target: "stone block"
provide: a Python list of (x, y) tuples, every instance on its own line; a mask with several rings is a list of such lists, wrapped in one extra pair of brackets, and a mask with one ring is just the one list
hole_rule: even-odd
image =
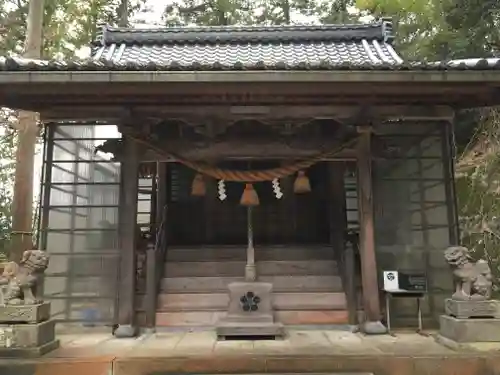
[(48, 320), (50, 317), (50, 303), (46, 302), (41, 304), (35, 305), (0, 305), (0, 324), (5, 323), (11, 323), (15, 324), (20, 323), (37, 323)]
[[(228, 308), (227, 320), (237, 322), (247, 321), (273, 323), (271, 292), (272, 293), (272, 283), (248, 282), (236, 282), (228, 285), (230, 297)], [(245, 305), (244, 298), (247, 302)]]
[(491, 300), (483, 301), (461, 301), (450, 299), (445, 299), (445, 314), (461, 319), (476, 318), (493, 318), (500, 319), (500, 301)]
[(452, 340), (459, 343), (490, 342), (500, 342), (500, 319), (482, 319), (478, 318), (474, 319), (460, 319), (450, 316), (442, 315), (440, 318), (440, 327), (439, 334), (445, 338)]
[(55, 338), (55, 321), (49, 320), (43, 322), (32, 324), (0, 324), (0, 357), (20, 357), (25, 356), (30, 357), (45, 354), (45, 353), (58, 347), (59, 343)]
[(261, 323), (243, 322), (235, 323), (222, 321), (216, 326), (217, 337), (229, 337), (233, 336), (242, 337), (284, 337), (284, 325), (277, 323)]
[(283, 325), (274, 322), (272, 306), (272, 283), (250, 282), (237, 282), (229, 284), (229, 297), (228, 314), (217, 323), (216, 328), (216, 332), (219, 337), (238, 336), (284, 336), (284, 330)]

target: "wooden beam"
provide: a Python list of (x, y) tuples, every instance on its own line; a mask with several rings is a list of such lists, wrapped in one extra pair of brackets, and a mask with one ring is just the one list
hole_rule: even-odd
[(358, 175), (358, 189), (360, 233), (360, 250), (362, 281), (363, 295), (363, 304), (365, 316), (365, 321), (363, 322), (362, 331), (368, 334), (379, 334), (386, 333), (386, 327), (380, 322), (381, 316), (377, 270), (375, 247), (372, 173), (371, 146), (371, 128), (365, 127), (359, 127), (360, 136), (358, 146), (358, 159), (357, 163)]
[(0, 84), (39, 83), (77, 83), (81, 85), (98, 82), (113, 83), (125, 82), (138, 83), (154, 83), (159, 82), (166, 83), (207, 82), (211, 83), (244, 82), (264, 83), (294, 82), (315, 83), (328, 82), (332, 83), (339, 82), (359, 83), (372, 82), (382, 83), (397, 82), (415, 83), (422, 82), (490, 82), (500, 82), (500, 71), (492, 69), (490, 70), (379, 70), (355, 71), (346, 70), (330, 71), (314, 71), (310, 70), (298, 71), (23, 71), (19, 72), (11, 71), (0, 72)]
[(137, 232), (136, 228), (137, 218), (138, 178), (139, 163), (138, 152), (138, 146), (136, 142), (124, 135), (125, 153), (125, 159), (121, 164), (121, 173), (122, 177), (121, 188), (119, 232), (120, 256), (119, 281), (118, 288), (118, 327), (114, 333), (116, 337), (123, 338), (136, 336), (138, 332), (135, 320), (135, 303), (136, 259), (135, 252), (137, 241)]
[[(340, 147), (341, 143), (337, 140), (318, 140), (314, 141), (305, 142), (301, 145), (298, 141), (296, 145), (288, 145), (278, 142), (246, 142), (241, 141), (227, 142), (220, 142), (212, 144), (207, 143), (203, 148), (197, 143), (182, 141), (168, 141), (160, 143), (166, 154), (171, 153), (187, 159), (194, 160), (217, 161), (217, 160), (230, 158), (235, 159), (260, 159), (264, 158), (273, 159), (288, 159), (286, 158), (300, 159), (315, 156), (322, 152), (330, 151)], [(166, 155), (161, 155), (157, 152), (152, 150), (147, 150), (140, 157), (141, 161), (150, 161), (163, 160)], [(352, 149), (345, 149), (333, 156), (337, 158), (355, 158), (355, 151)], [(120, 159), (124, 154), (124, 150), (119, 150), (115, 151), (110, 149), (108, 152), (112, 153)]]
[[(298, 119), (306, 122), (316, 119), (348, 119), (359, 115), (360, 111), (367, 109), (360, 104), (354, 105), (283, 105), (279, 104), (263, 105), (241, 105), (235, 106), (225, 105), (197, 106), (192, 104), (181, 106), (139, 106), (134, 109), (137, 114), (149, 115), (153, 114), (162, 116), (164, 118), (199, 118), (200, 120), (208, 118), (218, 118), (236, 121), (246, 119), (268, 120), (277, 119)], [(411, 119), (432, 118), (443, 118), (448, 119), (453, 117), (454, 111), (450, 106), (429, 105), (431, 106), (417, 105), (367, 105), (371, 115), (388, 119), (403, 118)]]
[[(73, 116), (86, 111), (79, 110), (84, 107), (115, 106), (143, 106), (170, 107), (192, 105), (196, 103), (208, 105), (257, 105), (261, 104), (270, 105), (330, 105), (345, 106), (361, 104), (382, 105), (396, 105), (403, 106), (417, 103), (423, 106), (443, 105), (460, 109), (487, 106), (497, 103), (497, 94), (486, 87), (473, 87), (466, 91), (454, 91), (449, 88), (437, 87), (421, 92), (416, 91), (408, 92), (404, 89), (380, 92), (374, 88), (366, 87), (358, 92), (346, 93), (340, 96), (341, 89), (331, 92), (304, 95), (300, 92), (279, 93), (273, 94), (271, 89), (268, 93), (251, 95), (235, 94), (218, 95), (214, 93), (202, 94), (198, 92), (161, 94), (156, 95), (152, 92), (124, 94), (120, 92), (101, 93), (98, 87), (93, 93), (83, 94), (70, 93), (64, 94), (64, 88), (57, 90), (58, 94), (41, 91), (32, 94), (0, 93), (0, 104), (13, 108), (35, 110), (43, 114), (49, 111), (52, 106), (71, 108), (77, 109)], [(96, 116), (88, 109), (85, 116), (89, 117)], [(302, 92), (307, 90), (302, 87)], [(250, 92), (251, 88), (245, 88)]]
[[(197, 105), (192, 102), (188, 105), (175, 105), (167, 102), (163, 105), (135, 105), (133, 114), (145, 118), (156, 118), (158, 122), (163, 119), (177, 119), (192, 123), (205, 124), (209, 118), (213, 121), (236, 121), (253, 119), (265, 122), (288, 120), (298, 120), (305, 123), (317, 119), (337, 119), (342, 120), (351, 119), (358, 115), (362, 108), (362, 104), (350, 105), (294, 105), (272, 104), (264, 106), (257, 106), (250, 103), (246, 106), (237, 106), (238, 111), (234, 111), (235, 106), (225, 104), (213, 105)], [(42, 111), (42, 118), (45, 122), (82, 119), (116, 121), (123, 116), (125, 107), (120, 105), (98, 105), (92, 104), (82, 105), (72, 104), (71, 106), (63, 105), (52, 105)], [(451, 120), (454, 115), (454, 110), (450, 106), (442, 105), (374, 105), (369, 107), (372, 116), (385, 120), (403, 119), (412, 120)]]

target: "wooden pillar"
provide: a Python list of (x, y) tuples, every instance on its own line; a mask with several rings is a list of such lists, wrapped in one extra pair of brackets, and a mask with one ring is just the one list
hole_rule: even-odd
[(452, 146), (451, 148), (452, 138), (452, 123), (448, 122), (442, 127), (441, 140), (442, 138), (442, 159), (445, 184), (447, 213), (449, 230), (449, 241), (450, 245), (459, 245), (460, 241), (459, 222), (458, 218), (457, 199), (455, 188), (455, 183), (454, 154)]
[(133, 337), (137, 335), (137, 328), (135, 324), (135, 303), (136, 259), (135, 255), (136, 235), (138, 187), (138, 171), (139, 167), (138, 146), (136, 142), (124, 134), (125, 157), (121, 166), (122, 181), (120, 205), (119, 240), (120, 258), (118, 293), (118, 327), (114, 333), (116, 337)]
[[(154, 219), (155, 222), (153, 235), (154, 245), (150, 243), (147, 250), (146, 271), (145, 317), (145, 323), (147, 332), (152, 333), (156, 331), (156, 313), (159, 284), (160, 278), (164, 276), (163, 264), (165, 260), (167, 232), (167, 218), (168, 186), (168, 171), (167, 162), (156, 162), (156, 198), (155, 202), (156, 206), (155, 211), (156, 215)], [(157, 244), (161, 247), (156, 248)]]
[(360, 235), (360, 250), (363, 298), (363, 303), (365, 318), (361, 330), (367, 334), (382, 334), (387, 332), (386, 328), (380, 321), (381, 317), (380, 308), (379, 293), (375, 247), (374, 224), (373, 194), (372, 177), (371, 144), (371, 127), (358, 127), (359, 136), (357, 162), (358, 176), (358, 188)]
[(341, 274), (347, 301), (347, 305), (349, 314), (349, 324), (353, 325), (357, 324), (357, 307), (356, 286), (355, 282), (356, 272), (354, 253), (352, 246), (346, 246), (345, 235), (347, 228), (346, 197), (345, 188), (345, 162), (329, 162), (328, 168), (330, 185), (330, 208), (329, 212), (330, 216), (330, 242)]
[(46, 156), (43, 162), (44, 163), (43, 186), (40, 191), (43, 193), (43, 201), (41, 206), (40, 229), (40, 239), (39, 248), (43, 250), (47, 251), (48, 234), (47, 230), (49, 226), (50, 198), (52, 187), (53, 153), (54, 149), (54, 125), (48, 125), (45, 129), (47, 135), (46, 142)]

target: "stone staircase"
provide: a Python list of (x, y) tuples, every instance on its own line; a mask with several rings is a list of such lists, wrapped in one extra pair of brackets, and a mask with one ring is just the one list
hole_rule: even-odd
[[(348, 318), (345, 296), (332, 249), (327, 246), (284, 246), (262, 247), (257, 246), (256, 251), (256, 262), (259, 281), (272, 283), (274, 287), (273, 302), (277, 321), (290, 325), (322, 325), (347, 324)], [(244, 280), (245, 254), (245, 246), (216, 247), (178, 247), (168, 249), (163, 278), (157, 306), (156, 323), (158, 327), (207, 327), (214, 326), (218, 319), (225, 314), (228, 303), (227, 285), (232, 282)], [(142, 310), (142, 298), (137, 307)]]

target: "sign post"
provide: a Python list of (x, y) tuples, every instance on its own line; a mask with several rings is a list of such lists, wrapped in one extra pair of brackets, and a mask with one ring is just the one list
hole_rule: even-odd
[(427, 292), (427, 279), (425, 274), (419, 273), (405, 273), (397, 271), (383, 271), (383, 286), (385, 294), (387, 328), (390, 335), (391, 333), (391, 325), (390, 302), (392, 298), (416, 298), (417, 304), (418, 333), (422, 334), (423, 329), (421, 305), (421, 302)]

